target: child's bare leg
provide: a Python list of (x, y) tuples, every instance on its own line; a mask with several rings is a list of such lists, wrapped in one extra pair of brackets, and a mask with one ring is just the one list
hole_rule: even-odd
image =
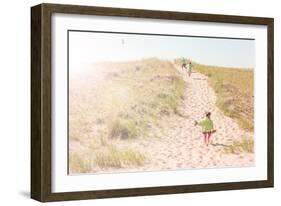
[(212, 134), (211, 132), (208, 132), (208, 145), (210, 143), (210, 139)]
[(207, 140), (208, 136), (207, 138), (207, 133), (203, 133), (204, 137), (204, 143), (207, 144)]

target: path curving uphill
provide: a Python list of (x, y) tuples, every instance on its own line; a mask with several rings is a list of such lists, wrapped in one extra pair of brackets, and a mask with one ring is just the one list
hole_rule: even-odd
[[(242, 167), (247, 167), (254, 166), (254, 153), (228, 153), (224, 150), (236, 141), (240, 141), (244, 138), (249, 138), (253, 137), (253, 133), (247, 132), (240, 128), (235, 120), (225, 115), (216, 105), (216, 95), (214, 91), (208, 84), (208, 77), (198, 72), (193, 72), (189, 78), (187, 71), (182, 71), (181, 67), (174, 65), (174, 67), (184, 79), (185, 83), (185, 91), (181, 106), (178, 110), (177, 114), (163, 115), (158, 124), (152, 126), (146, 136), (126, 141), (118, 139), (114, 140), (114, 144), (118, 145), (118, 149), (128, 148), (139, 152), (145, 156), (145, 163), (141, 166), (132, 166), (126, 165), (120, 168), (93, 168), (93, 171), (98, 173), (109, 172), (152, 171), (185, 169), (198, 168), (196, 169), (205, 168)], [(194, 125), (194, 120), (198, 121), (205, 117), (205, 111), (212, 112), (211, 116), (216, 130), (211, 139), (211, 144), (207, 147), (204, 142), (200, 127)]]
[[(174, 115), (168, 118), (166, 122), (159, 128), (152, 128), (151, 137), (158, 136), (160, 138), (145, 138), (139, 139), (130, 143), (130, 147), (139, 151), (147, 156), (149, 161), (143, 166), (136, 169), (140, 171), (163, 170), (168, 169), (179, 169), (200, 168), (237, 167), (254, 166), (254, 153), (229, 154), (225, 152), (225, 148), (232, 144), (234, 141), (238, 141), (244, 138), (249, 138), (253, 136), (253, 133), (247, 132), (241, 129), (233, 119), (224, 115), (216, 105), (216, 97), (215, 93), (208, 83), (208, 77), (200, 73), (193, 72), (190, 78), (180, 67), (174, 66), (180, 72), (184, 79), (186, 86), (183, 103), (179, 111), (179, 115)], [(212, 137), (212, 142), (208, 147), (204, 143), (202, 135), (199, 127), (194, 127), (194, 120), (199, 120), (203, 118), (206, 111), (211, 111), (214, 126), (217, 131)], [(135, 168), (131, 170), (136, 170)]]

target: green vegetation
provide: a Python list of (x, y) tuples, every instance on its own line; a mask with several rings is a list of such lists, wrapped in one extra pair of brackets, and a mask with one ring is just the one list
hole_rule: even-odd
[(224, 148), (226, 153), (234, 154), (245, 153), (253, 153), (254, 151), (254, 141), (251, 137), (251, 139), (247, 139), (245, 138), (240, 141), (236, 141), (231, 145), (228, 146)]
[(72, 173), (85, 173), (90, 172), (92, 168), (92, 164), (90, 160), (89, 161), (89, 157), (84, 157), (86, 156), (76, 153), (70, 153), (69, 160), (69, 172)]
[[(124, 165), (141, 165), (144, 159), (143, 155), (129, 148), (124, 150), (112, 148), (113, 142), (119, 140), (124, 141), (127, 146), (130, 141), (123, 140), (134, 140), (138, 138), (146, 137), (148, 132), (151, 132), (153, 127), (159, 124), (162, 119), (179, 112), (177, 110), (182, 103), (185, 87), (185, 83), (180, 74), (169, 61), (164, 61), (154, 58), (139, 61), (127, 62), (120, 62), (93, 64), (84, 74), (80, 74), (79, 79), (75, 76), (70, 76), (69, 94), (69, 129), (70, 145), (78, 144), (70, 149), (74, 151), (70, 155), (70, 171), (75, 171), (86, 172), (96, 167), (121, 167)], [(80, 151), (88, 154), (76, 158)], [(92, 157), (92, 161), (86, 161), (90, 155)]]
[(208, 76), (209, 78), (209, 83), (212, 87), (216, 93), (217, 97), (216, 105), (224, 112), (224, 114), (232, 118), (236, 119), (240, 127), (248, 131), (253, 131), (254, 127), (254, 106), (253, 101), (254, 93), (253, 89), (254, 85), (254, 80), (253, 76), (254, 74), (252, 69), (246, 69), (226, 68), (209, 66), (197, 64), (194, 65), (195, 70)]
[(95, 167), (104, 168), (111, 168), (109, 167), (121, 168), (127, 166), (141, 166), (143, 165), (145, 160), (146, 160), (145, 156), (140, 153), (129, 148), (125, 148), (119, 149), (112, 145), (109, 146), (102, 149), (104, 150), (99, 150), (93, 153), (86, 153), (88, 154), (82, 153), (71, 153), (70, 157), (70, 162), (69, 162), (71, 170), (71, 173), (82, 173), (93, 172), (93, 168)]
[(140, 166), (144, 164), (145, 159), (144, 155), (140, 154), (140, 153), (129, 148), (120, 150), (117, 150), (115, 147), (111, 146), (105, 151), (100, 152), (95, 155), (95, 159), (94, 160), (95, 164), (99, 166), (101, 168), (115, 167), (120, 168), (124, 166)]
[(105, 79), (98, 84), (88, 76), (79, 89), (70, 86), (70, 139), (74, 138), (78, 139), (84, 133), (90, 130), (93, 125), (107, 125), (104, 129), (104, 134), (106, 133), (108, 137), (113, 138), (118, 137), (122, 139), (130, 139), (145, 135), (145, 131), (151, 127), (161, 116), (175, 113), (183, 98), (184, 88), (184, 81), (170, 62), (156, 59), (145, 59), (147, 60), (124, 63), (106, 63), (94, 66), (97, 67), (103, 67)]

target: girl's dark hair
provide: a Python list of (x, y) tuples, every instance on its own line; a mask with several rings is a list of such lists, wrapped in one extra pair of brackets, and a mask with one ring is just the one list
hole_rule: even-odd
[(211, 115), (211, 112), (207, 112), (206, 115), (208, 117), (212, 116)]

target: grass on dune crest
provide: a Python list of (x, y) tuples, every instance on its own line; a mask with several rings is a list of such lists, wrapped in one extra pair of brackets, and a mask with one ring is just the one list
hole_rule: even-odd
[(227, 68), (211, 66), (204, 65), (198, 64), (194, 64), (195, 70), (199, 72), (208, 76), (209, 83), (214, 90), (217, 96), (216, 104), (224, 113), (226, 115), (236, 120), (241, 128), (247, 131), (254, 131), (254, 81), (254, 73), (253, 69), (245, 69)]
[[(192, 63), (194, 70), (207, 76), (209, 85), (213, 88), (215, 92), (217, 97), (216, 104), (218, 107), (225, 115), (235, 119), (241, 128), (247, 131), (253, 132), (254, 128), (254, 70), (251, 68), (232, 68), (212, 66), (199, 64), (193, 61)], [(240, 140), (235, 141), (231, 144), (224, 147), (225, 152), (229, 154), (250, 153), (254, 153), (254, 141), (253, 136), (249, 138), (243, 138)], [(181, 65), (182, 59), (176, 59), (175, 62), (177, 65)]]
[(162, 61), (155, 58), (151, 58), (140, 61), (124, 63), (107, 63), (94, 66), (103, 67), (105, 74), (104, 80), (97, 84), (92, 80), (90, 74), (85, 80), (82, 85), (74, 85), (77, 87), (70, 91), (70, 138), (74, 138), (79, 139), (80, 134), (90, 131), (92, 126), (99, 125), (105, 125), (104, 131), (110, 138), (119, 137), (122, 139), (129, 139), (138, 137), (143, 135), (161, 116), (168, 115), (175, 113), (183, 98), (184, 89), (184, 81), (177, 71), (169, 61)]
[[(118, 148), (114, 150), (110, 148), (111, 143), (116, 140), (133, 140), (142, 137), (146, 137), (148, 132), (153, 132), (152, 128), (157, 125), (164, 118), (170, 115), (177, 114), (177, 109), (182, 104), (185, 87), (185, 83), (180, 74), (173, 66), (172, 62), (160, 60), (156, 58), (150, 58), (137, 61), (125, 62), (113, 62), (94, 64), (88, 69), (84, 75), (80, 75), (78, 79), (76, 76), (70, 76), (69, 95), (70, 99), (69, 110), (69, 118), (70, 144), (78, 144), (81, 148), (69, 147), (76, 151), (70, 152), (70, 170), (75, 171), (80, 167), (82, 172), (87, 172), (91, 168), (95, 167), (105, 168), (110, 166), (133, 165), (141, 165), (145, 157), (136, 151), (131, 150), (123, 151)], [(90, 167), (86, 156), (79, 156), (79, 150), (82, 150), (88, 154), (94, 153), (95, 157)], [(91, 141), (94, 141), (95, 148), (88, 146)], [(105, 153), (99, 149), (104, 148)]]

